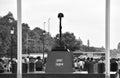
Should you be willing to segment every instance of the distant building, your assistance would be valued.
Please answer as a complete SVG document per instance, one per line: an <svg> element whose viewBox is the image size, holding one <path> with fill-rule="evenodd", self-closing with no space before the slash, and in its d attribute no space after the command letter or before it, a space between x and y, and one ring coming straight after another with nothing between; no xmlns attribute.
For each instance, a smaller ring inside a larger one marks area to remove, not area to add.
<svg viewBox="0 0 120 78"><path fill-rule="evenodd" d="M98 58L105 57L105 52L85 52L78 50L76 51L74 51L73 54L78 57L83 58L88 58L86 57L94 58Z"/></svg>

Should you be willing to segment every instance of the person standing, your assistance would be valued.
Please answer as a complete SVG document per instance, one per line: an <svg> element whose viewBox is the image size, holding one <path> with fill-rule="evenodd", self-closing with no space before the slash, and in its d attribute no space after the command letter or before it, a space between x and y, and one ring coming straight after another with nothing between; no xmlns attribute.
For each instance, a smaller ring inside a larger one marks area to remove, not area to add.
<svg viewBox="0 0 120 78"><path fill-rule="evenodd" d="M119 58L117 64L118 62L118 74L120 71L120 60Z"/></svg>
<svg viewBox="0 0 120 78"><path fill-rule="evenodd" d="M4 71L3 63L1 59L0 61L0 73L3 73Z"/></svg>
<svg viewBox="0 0 120 78"><path fill-rule="evenodd" d="M36 66L36 71L42 71L43 69L43 63L40 57L36 58L38 59L35 64Z"/></svg>
<svg viewBox="0 0 120 78"><path fill-rule="evenodd" d="M79 68L78 66L78 62L77 58L74 62L75 73L76 72L77 72Z"/></svg>
<svg viewBox="0 0 120 78"><path fill-rule="evenodd" d="M34 72L35 65L34 61L35 62L34 58L32 57L30 57L29 60L29 72Z"/></svg>
<svg viewBox="0 0 120 78"><path fill-rule="evenodd" d="M79 59L78 66L79 66L79 70L82 71L84 67L84 63L85 64L83 60L81 59Z"/></svg>

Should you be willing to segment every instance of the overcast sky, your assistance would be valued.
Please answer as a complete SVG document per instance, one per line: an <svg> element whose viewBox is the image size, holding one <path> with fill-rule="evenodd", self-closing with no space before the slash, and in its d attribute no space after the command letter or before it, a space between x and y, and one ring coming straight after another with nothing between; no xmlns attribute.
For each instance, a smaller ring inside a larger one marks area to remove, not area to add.
<svg viewBox="0 0 120 78"><path fill-rule="evenodd" d="M31 29L36 28L34 27L39 27L43 29L43 23L46 22L45 28L47 32L48 30L48 20L50 17L50 32L52 36L55 36L58 32L59 34L59 20L57 16L61 11L64 15L64 18L62 18L62 27L63 32L73 32L77 39L80 37L82 40L84 45L87 45L87 41L89 38L90 42L90 46L99 47L105 47L105 0L22 0L22 22L27 23L28 23ZM118 42L120 42L120 35L119 37L120 29L120 0L111 0L111 30L110 45L111 49L117 48ZM18 0L0 0L0 16L4 16L5 15L10 11L13 13L15 18L17 17L17 10L16 5L17 7L16 1Z"/></svg>

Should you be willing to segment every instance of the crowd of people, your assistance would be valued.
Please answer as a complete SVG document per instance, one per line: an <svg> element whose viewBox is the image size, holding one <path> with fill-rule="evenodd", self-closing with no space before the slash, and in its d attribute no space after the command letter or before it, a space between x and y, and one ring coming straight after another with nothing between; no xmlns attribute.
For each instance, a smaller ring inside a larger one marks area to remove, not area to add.
<svg viewBox="0 0 120 78"><path fill-rule="evenodd" d="M105 71L105 60L101 59L95 59L91 58L87 57L89 58L84 58L74 57L73 62L73 68L74 72L87 71L89 73L104 73ZM46 61L46 57L43 61L43 59L41 59L41 57L34 58L32 57L25 57L27 58L23 58L22 61L22 67L23 73L31 72L40 71L45 71L46 63L47 59ZM9 72L16 73L17 71L17 61L16 59L12 59L12 62L11 59L0 59L0 73ZM110 67L111 71L117 71L120 67L120 59L115 59L117 60L111 60Z"/></svg>
<svg viewBox="0 0 120 78"><path fill-rule="evenodd" d="M28 58L23 58L22 61L22 68L24 69L22 69L24 73L27 73L29 70L29 72L40 71L44 71L46 62L46 57L43 62L43 58L42 60L41 57L34 58L32 57L26 57ZM17 59L14 58L14 60L13 58L11 62L11 59L0 59L0 73L9 72L16 73L17 71Z"/></svg>
<svg viewBox="0 0 120 78"><path fill-rule="evenodd" d="M90 57L86 58L81 58L75 57L74 60L74 71L76 72L83 71L87 71L89 73L104 73L105 71L105 59L100 59L88 58ZM111 58L110 61L110 71L113 72L118 72L120 69L120 59L118 58L119 59L113 58Z"/></svg>
<svg viewBox="0 0 120 78"><path fill-rule="evenodd" d="M86 58L81 58L75 57L74 60L74 70L75 72L80 71L88 71L88 73L95 73L100 72L98 73L103 73L105 69L105 64L103 59L98 59L88 58L90 57Z"/></svg>
<svg viewBox="0 0 120 78"><path fill-rule="evenodd" d="M3 59L5 60L1 59L0 60L0 73L6 72L10 72L11 70L11 61L8 59Z"/></svg>

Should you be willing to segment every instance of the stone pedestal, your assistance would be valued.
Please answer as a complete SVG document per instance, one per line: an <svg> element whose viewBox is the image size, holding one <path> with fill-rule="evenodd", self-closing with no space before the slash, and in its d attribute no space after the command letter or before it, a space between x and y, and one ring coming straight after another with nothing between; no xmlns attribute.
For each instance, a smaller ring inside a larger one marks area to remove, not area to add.
<svg viewBox="0 0 120 78"><path fill-rule="evenodd" d="M48 73L54 73L54 74L58 73L62 74L63 73L73 73L73 64L72 66L73 62L72 60L73 60L72 56L73 57L71 52L68 52L67 49L62 49L58 48L60 49L55 49L51 52L48 53L47 63L46 64L46 68L45 72Z"/></svg>

